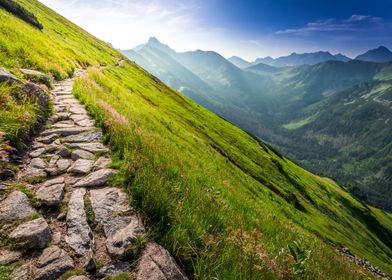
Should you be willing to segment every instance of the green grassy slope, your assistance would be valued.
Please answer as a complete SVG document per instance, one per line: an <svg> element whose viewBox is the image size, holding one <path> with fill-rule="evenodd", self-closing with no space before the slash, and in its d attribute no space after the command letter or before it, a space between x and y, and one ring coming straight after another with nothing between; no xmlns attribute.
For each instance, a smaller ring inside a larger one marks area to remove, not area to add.
<svg viewBox="0 0 392 280"><path fill-rule="evenodd" d="M121 171L114 183L125 188L131 194L135 208L144 214L152 236L169 249L188 273L199 279L259 279L264 278L339 279L357 279L365 276L362 271L337 253L328 243L346 246L359 256L366 258L386 272L392 275L392 216L365 205L353 198L333 181L313 175L278 154L246 133L174 91L127 59L117 63L121 55L35 1L19 0L20 3L35 14L44 27L42 32L0 9L0 44L7 52L0 51L0 65L16 70L22 66L65 76L77 67L91 65L87 75L76 80L74 94L81 99L107 133L106 139L114 151L113 156ZM295 261L287 245L309 251L311 256L302 263L300 255ZM104 63L107 67L96 67Z"/></svg>

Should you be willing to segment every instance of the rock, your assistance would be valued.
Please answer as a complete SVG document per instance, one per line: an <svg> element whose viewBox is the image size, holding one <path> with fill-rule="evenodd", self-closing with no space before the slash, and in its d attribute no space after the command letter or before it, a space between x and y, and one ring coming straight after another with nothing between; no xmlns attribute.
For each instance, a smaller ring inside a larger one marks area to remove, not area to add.
<svg viewBox="0 0 392 280"><path fill-rule="evenodd" d="M59 174L66 172L66 171L71 165L73 161L68 159L59 159L56 163L58 169L58 173L61 173Z"/></svg>
<svg viewBox="0 0 392 280"><path fill-rule="evenodd" d="M77 149L72 152L71 157L73 160L82 159L93 159L95 157L94 154L91 153L84 150Z"/></svg>
<svg viewBox="0 0 392 280"><path fill-rule="evenodd" d="M10 237L19 241L26 241L28 245L33 248L41 248L39 249L45 248L51 239L51 233L47 223L44 218L39 218L19 225L16 229L11 232Z"/></svg>
<svg viewBox="0 0 392 280"><path fill-rule="evenodd" d="M29 153L29 156L33 158L35 158L40 156L47 150L43 147L38 149L37 149Z"/></svg>
<svg viewBox="0 0 392 280"><path fill-rule="evenodd" d="M64 182L64 177L60 176L61 177L57 177L46 181L42 184L42 187L48 187L52 185L61 184L65 183Z"/></svg>
<svg viewBox="0 0 392 280"><path fill-rule="evenodd" d="M105 266L103 267L99 270L98 275L103 276L116 276L116 275L124 272L128 272L130 268L130 266L128 262L118 262L118 263L111 265Z"/></svg>
<svg viewBox="0 0 392 280"><path fill-rule="evenodd" d="M86 120L77 121L76 124L83 127L91 127L95 125L93 124L95 124L93 120L92 120L84 119Z"/></svg>
<svg viewBox="0 0 392 280"><path fill-rule="evenodd" d="M27 79L35 83L41 83L47 85L50 89L51 85L51 78L47 75L38 71L27 69L20 69L20 70L26 79Z"/></svg>
<svg viewBox="0 0 392 280"><path fill-rule="evenodd" d="M45 147L45 144L39 142L35 142L34 144L33 142L32 149L33 150L34 150Z"/></svg>
<svg viewBox="0 0 392 280"><path fill-rule="evenodd" d="M15 176L15 172L11 170L6 168L4 169L0 168L0 180L5 180L10 178L14 178Z"/></svg>
<svg viewBox="0 0 392 280"><path fill-rule="evenodd" d="M101 169L91 173L80 180L73 186L76 187L96 187L105 185L112 176L116 174L115 170L111 169Z"/></svg>
<svg viewBox="0 0 392 280"><path fill-rule="evenodd" d="M93 131L81 134L75 135L71 135L64 138L64 142L70 143L87 142L92 142L98 140L100 140L102 137L102 132L97 130L95 130Z"/></svg>
<svg viewBox="0 0 392 280"><path fill-rule="evenodd" d="M39 158L33 158L31 161L29 166L35 168L41 169L45 169L47 164L46 163L43 159Z"/></svg>
<svg viewBox="0 0 392 280"><path fill-rule="evenodd" d="M131 215L132 210L128 202L128 197L124 192L117 188L104 188L90 191L92 205L96 221L102 225L104 230L105 236L107 237L106 246L110 255L117 258L122 256L129 245L139 236L145 234L145 230L140 219L135 215Z"/></svg>
<svg viewBox="0 0 392 280"><path fill-rule="evenodd" d="M86 189L81 188L73 190L68 206L67 219L66 217L67 227L67 234L65 240L70 247L80 256L87 255L92 256L93 252L94 241L93 234L88 224L84 207L84 197L86 193Z"/></svg>
<svg viewBox="0 0 392 280"><path fill-rule="evenodd" d="M105 157L101 157L97 160L96 160L93 166L93 169L98 170L96 169L101 169L106 167L110 164L112 163L111 159Z"/></svg>
<svg viewBox="0 0 392 280"><path fill-rule="evenodd" d="M10 193L7 198L1 201L0 208L0 220L10 221L13 220L23 219L32 215L36 213L36 210L31 207L29 203L28 197L23 193L19 191L15 191Z"/></svg>
<svg viewBox="0 0 392 280"><path fill-rule="evenodd" d="M14 262L19 260L22 256L21 252L17 251L13 251L5 249L0 249L0 265L7 265Z"/></svg>
<svg viewBox="0 0 392 280"><path fill-rule="evenodd" d="M96 221L100 223L106 223L110 219L117 216L132 213L132 209L129 205L128 198L126 194L121 189L113 187L105 187L107 188L95 189L91 190L90 193L92 205Z"/></svg>
<svg viewBox="0 0 392 280"><path fill-rule="evenodd" d="M38 141L45 144L49 144L51 143L58 138L58 135L54 134L50 134L50 135L43 137L41 137L37 138L37 142Z"/></svg>
<svg viewBox="0 0 392 280"><path fill-rule="evenodd" d="M24 86L24 95L28 98L34 102L37 102L42 112L46 112L48 110L49 106L48 106L50 98L47 92L44 91L41 87L36 84L32 83L26 83Z"/></svg>
<svg viewBox="0 0 392 280"><path fill-rule="evenodd" d="M168 251L156 243L154 242L149 242L143 250L136 269L136 274L135 279L138 280L186 280L187 278Z"/></svg>
<svg viewBox="0 0 392 280"><path fill-rule="evenodd" d="M135 215L130 216L122 216L111 219L104 223L104 228L105 236L107 236L106 245L109 254L116 258L121 258L125 253L127 248L140 236L145 235L145 229L140 218Z"/></svg>
<svg viewBox="0 0 392 280"><path fill-rule="evenodd" d="M43 177L47 177L47 173L44 169L36 168L29 166L23 171L22 176L22 178L34 178Z"/></svg>
<svg viewBox="0 0 392 280"><path fill-rule="evenodd" d="M78 174L86 174L90 172L93 166L94 162L93 160L79 159L78 158L68 170L68 172Z"/></svg>
<svg viewBox="0 0 392 280"><path fill-rule="evenodd" d="M69 117L75 122L78 122L84 120L91 120L91 119L88 115L82 114L73 114Z"/></svg>
<svg viewBox="0 0 392 280"><path fill-rule="evenodd" d="M67 279L68 280L88 280L91 278L87 278L89 277L82 275L78 275L80 276L73 276Z"/></svg>
<svg viewBox="0 0 392 280"><path fill-rule="evenodd" d="M36 198L40 200L44 204L48 206L53 206L58 204L63 200L64 196L64 187L65 187L64 183L60 183L62 184L56 184L48 186L41 186L36 192Z"/></svg>
<svg viewBox="0 0 392 280"><path fill-rule="evenodd" d="M5 69L0 67L0 82L5 82L14 83L22 85L23 83L22 81L15 77L15 76Z"/></svg>
<svg viewBox="0 0 392 280"><path fill-rule="evenodd" d="M62 158L66 158L70 157L71 153L71 151L67 148L63 146L64 147L60 147L57 153L57 155L61 156Z"/></svg>
<svg viewBox="0 0 392 280"><path fill-rule="evenodd" d="M27 263L15 269L11 274L11 278L14 280L29 280L31 279L32 269L32 265L29 263Z"/></svg>
<svg viewBox="0 0 392 280"><path fill-rule="evenodd" d="M70 112L74 114L86 114L87 116L87 111L85 110L83 106L74 106L70 108Z"/></svg>
<svg viewBox="0 0 392 280"><path fill-rule="evenodd" d="M67 123L63 123L57 122L59 123L56 123L52 125L51 124L51 128L73 128L77 127L76 125L72 123L72 124Z"/></svg>
<svg viewBox="0 0 392 280"><path fill-rule="evenodd" d="M72 127L70 128L60 128L48 129L42 132L42 136L46 136L51 134L55 134L61 136L66 136L79 134L85 132L89 131L93 128L85 127Z"/></svg>
<svg viewBox="0 0 392 280"><path fill-rule="evenodd" d="M70 269L74 267L73 261L66 251L56 246L52 246L45 249L39 258L37 262L37 268L35 274L35 280L55 280L65 272Z"/></svg>
<svg viewBox="0 0 392 280"><path fill-rule="evenodd" d="M71 143L70 145L72 148L76 148L85 150L93 153L102 152L108 152L109 150L106 146L101 143L97 142L93 142L91 143Z"/></svg>

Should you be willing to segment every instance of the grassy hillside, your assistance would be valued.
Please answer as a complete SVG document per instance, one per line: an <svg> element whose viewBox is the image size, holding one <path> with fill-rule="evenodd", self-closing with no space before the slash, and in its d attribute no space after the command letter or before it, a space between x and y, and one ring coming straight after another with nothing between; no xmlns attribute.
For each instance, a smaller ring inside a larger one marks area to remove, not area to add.
<svg viewBox="0 0 392 280"><path fill-rule="evenodd" d="M324 279L352 279L365 278L366 274L334 250L330 243L348 247L356 254L368 260L392 275L392 216L362 203L351 196L333 181L313 175L294 164L248 134L191 101L165 85L132 62L122 59L120 54L35 1L19 0L21 4L33 13L44 27L42 32L0 9L0 45L5 51L0 51L0 65L13 69L17 75L19 66L52 73L57 78L68 76L77 67L88 66L88 75L77 79L74 88L75 95L82 100L106 132L106 140L113 148L113 157L120 170L114 183L125 188L132 197L132 203L144 216L152 235L171 252L188 273L198 279L273 279L277 278Z"/></svg>

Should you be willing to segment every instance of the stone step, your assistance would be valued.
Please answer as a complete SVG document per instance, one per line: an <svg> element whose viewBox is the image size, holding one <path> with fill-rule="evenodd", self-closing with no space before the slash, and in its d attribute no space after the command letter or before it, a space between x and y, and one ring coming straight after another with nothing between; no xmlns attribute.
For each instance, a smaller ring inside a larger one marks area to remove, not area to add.
<svg viewBox="0 0 392 280"><path fill-rule="evenodd" d="M117 188L108 187L106 188L90 190L91 199L95 220L102 225L106 238L106 246L110 255L115 258L120 258L124 255L125 251L130 245L136 241L136 238L145 234L145 230L140 218L135 214L132 213L132 209L129 205L128 196L121 190Z"/></svg>
<svg viewBox="0 0 392 280"><path fill-rule="evenodd" d="M93 234L88 224L84 206L84 198L86 191L83 187L78 189L73 189L70 200L68 204L68 210L66 219L67 227L67 233L65 239L66 243L75 251L78 256L83 258L83 266L86 267L90 264L94 257L94 241Z"/></svg>

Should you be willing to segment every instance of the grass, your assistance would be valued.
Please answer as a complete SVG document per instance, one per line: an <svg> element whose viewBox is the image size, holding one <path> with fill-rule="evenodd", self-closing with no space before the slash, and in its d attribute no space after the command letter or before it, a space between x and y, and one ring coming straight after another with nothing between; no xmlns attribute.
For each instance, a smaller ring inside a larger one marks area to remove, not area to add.
<svg viewBox="0 0 392 280"><path fill-rule="evenodd" d="M4 83L0 83L0 145L5 145L9 144L14 147L20 147L31 129L37 121L39 117L39 108L36 103L24 97L22 88Z"/></svg>
<svg viewBox="0 0 392 280"><path fill-rule="evenodd" d="M122 55L35 1L19 0L21 4L35 15L44 28L40 31L0 9L0 65L13 70L16 75L19 67L30 68L51 74L56 79L67 77L77 68L89 66L87 75L76 80L73 93L83 102L105 132L105 141L111 146L114 165L121 168L113 183L124 188L132 197L132 206L145 217L149 232L153 232L153 238L170 251L184 270L196 279L359 279L368 274L336 252L330 243L347 247L356 254L367 259L392 275L391 215L363 204L331 180L313 175L277 153L264 144L168 87L133 63L127 60L117 64ZM101 63L107 67L98 68Z"/></svg>

